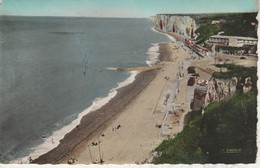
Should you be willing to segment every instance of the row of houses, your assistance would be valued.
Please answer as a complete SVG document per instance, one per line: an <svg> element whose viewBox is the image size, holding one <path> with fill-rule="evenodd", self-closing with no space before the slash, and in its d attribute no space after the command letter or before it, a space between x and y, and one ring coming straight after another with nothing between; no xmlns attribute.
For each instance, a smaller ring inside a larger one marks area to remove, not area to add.
<svg viewBox="0 0 260 168"><path fill-rule="evenodd" d="M202 57L207 56L208 56L208 55L210 51L210 50L199 45L197 45L189 40L187 39L184 40L184 45L185 45L190 48L190 50L196 53L200 56Z"/></svg>
<svg viewBox="0 0 260 168"><path fill-rule="evenodd" d="M233 47L240 48L239 52L238 50L237 52L238 56L240 52L243 54L255 54L256 52L256 48L258 41L258 39L250 37L230 36L212 35L206 42L206 43L208 47L206 48L199 45L198 45L191 40L187 39L184 40L184 44L190 48L192 50L198 54L202 56L205 56L209 54L209 52L213 50L211 46L215 45L215 49L219 50L219 49L227 47ZM246 50L247 47L247 53L245 52Z"/></svg>
<svg viewBox="0 0 260 168"><path fill-rule="evenodd" d="M208 46L212 46L215 45L215 50L219 51L220 53L231 54L239 55L243 55L258 56L256 55L258 39L251 37L232 36L227 36L217 35L213 35L215 36L211 36L206 42Z"/></svg>

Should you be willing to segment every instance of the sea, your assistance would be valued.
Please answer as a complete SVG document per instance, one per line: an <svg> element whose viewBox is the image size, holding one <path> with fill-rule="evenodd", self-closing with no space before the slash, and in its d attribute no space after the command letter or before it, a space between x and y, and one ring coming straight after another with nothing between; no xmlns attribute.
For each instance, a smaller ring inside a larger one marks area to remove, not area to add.
<svg viewBox="0 0 260 168"><path fill-rule="evenodd" d="M56 147L61 139L79 123L82 116L94 110L99 108L110 100L116 93L116 89L124 86L134 81L137 72L130 72L116 71L115 68L129 68L146 66L150 66L156 62L158 54L158 43L171 41L168 37L152 30L155 24L146 19L134 18L85 18L63 17L31 17L1 16L0 19L0 163L28 163L30 158L34 159Z"/></svg>

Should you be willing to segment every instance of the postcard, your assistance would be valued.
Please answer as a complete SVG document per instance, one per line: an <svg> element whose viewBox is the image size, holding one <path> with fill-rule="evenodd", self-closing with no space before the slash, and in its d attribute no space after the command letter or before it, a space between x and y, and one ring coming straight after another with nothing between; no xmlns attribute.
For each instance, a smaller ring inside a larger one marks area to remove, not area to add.
<svg viewBox="0 0 260 168"><path fill-rule="evenodd" d="M167 166L173 167L199 165L206 166L240 166L255 166L259 164L257 138L257 103L258 89L257 85L258 39L257 35L258 27L258 0L163 0L49 0L0 0L0 166L27 166L31 167L56 165L69 166L125 166L130 165L136 167L148 166L153 167Z"/></svg>

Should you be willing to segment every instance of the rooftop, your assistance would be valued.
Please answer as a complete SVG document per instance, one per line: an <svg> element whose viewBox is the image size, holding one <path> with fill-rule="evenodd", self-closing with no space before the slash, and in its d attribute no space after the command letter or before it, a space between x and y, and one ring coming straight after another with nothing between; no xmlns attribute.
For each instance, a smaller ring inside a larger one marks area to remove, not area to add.
<svg viewBox="0 0 260 168"><path fill-rule="evenodd" d="M259 40L257 39L252 37L248 37L236 36L226 36L218 35L214 35L210 37L217 38L223 38L236 39L249 40Z"/></svg>

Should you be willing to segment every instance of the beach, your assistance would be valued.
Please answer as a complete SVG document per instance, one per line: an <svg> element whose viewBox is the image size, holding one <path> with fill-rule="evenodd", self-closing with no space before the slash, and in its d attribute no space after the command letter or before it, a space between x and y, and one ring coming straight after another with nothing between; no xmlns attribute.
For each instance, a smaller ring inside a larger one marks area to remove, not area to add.
<svg viewBox="0 0 260 168"><path fill-rule="evenodd" d="M200 58L177 40L177 42L159 43L159 62L155 65L151 67L123 68L117 69L121 71L133 71L135 70L139 72L132 83L117 90L117 94L109 102L99 109L91 112L83 117L79 125L70 132L62 139L57 147L33 161L33 163L42 164L50 163L55 164L90 164L94 163L109 164L139 164L150 163L152 153L155 149L164 139L173 138L182 131L187 120L186 116L191 111L190 104L192 102L195 85L187 87L187 82L191 75L187 73L186 69L190 66L194 66L200 75L198 79L209 80L213 71L221 71L214 66L214 57Z"/></svg>
<svg viewBox="0 0 260 168"><path fill-rule="evenodd" d="M64 138L64 135L72 131L80 122L83 116L101 107L109 100L116 95L118 88L125 86L134 81L137 72L116 71L115 68L125 68L144 67L152 63L157 59L150 59L157 55L152 53L158 51L158 42L167 42L171 41L165 36L154 32L150 28L155 25L147 19L116 19L94 18L66 18L54 17L50 18L20 17L9 17L2 20L1 34L2 33L9 37L2 46L1 64L2 78L0 90L4 101L1 101L1 127L0 134L5 135L0 141L1 154L0 159L0 163L16 163L20 164L29 163L29 157L33 160L55 148L59 145L59 141ZM141 79L149 82L153 72L147 72L144 80L139 74L139 84ZM29 32L31 25L35 25L35 29ZM21 31L24 37L17 39ZM96 128L88 131L88 134L94 131ZM121 29L115 30L116 25ZM27 40L29 43L22 43ZM50 41L55 41L55 43L50 43ZM139 87L143 88L142 83ZM131 93L132 96L137 93ZM16 29L12 30L15 25ZM18 46L14 48L11 46Z"/></svg>
<svg viewBox="0 0 260 168"><path fill-rule="evenodd" d="M94 161L99 161L101 157L105 164L136 164L145 163L150 156L151 152L165 139L159 136L160 131L160 127L156 127L162 124L165 113L161 112L168 85L177 80L178 69L183 61L188 58L188 54L180 49L172 50L177 47L175 43L164 43L160 45L160 60L164 63L164 67L160 70L146 71L138 74L137 78L133 83L119 91L116 97L112 100L112 104L107 107L103 107L102 109L107 108L110 112L115 112L105 122L103 117L98 120L100 124L97 124L98 129L94 129L94 126L92 127L93 131L87 139L81 142L71 151L58 161L54 163L67 163L70 158L77 160L74 164L90 164ZM73 133L82 136L81 126L82 128L92 120L89 116L86 116L87 121L82 120L79 130L74 130ZM118 107L114 110L110 110L109 109L114 105ZM106 112L104 110L99 110L90 114L101 112ZM178 126L182 128L177 131L181 131L183 126L183 122ZM94 118L99 116L96 114ZM101 124L103 119L104 124ZM117 114L115 110L118 110ZM127 87L132 87L128 89ZM120 97L120 99L115 98Z"/></svg>
<svg viewBox="0 0 260 168"><path fill-rule="evenodd" d="M159 53L160 64L164 65L162 69L151 70L140 72L133 83L119 89L116 96L109 101L106 105L95 111L88 114L82 118L81 123L63 138L60 142L59 146L35 160L32 163L43 164L50 163L52 164L67 163L70 158L76 159L75 164L83 163L84 164L91 164L91 161L100 160L98 147L102 154L102 159L106 164L111 163L123 164L124 163L141 163L148 159L150 154L164 139L159 136L160 128L155 126L162 124L165 113L161 112L167 89L169 84L177 80L177 76L181 63L188 58L188 54L180 49L175 43L172 42L168 43L161 43ZM91 146L92 142L97 144L98 140L101 142L99 147L97 145ZM92 154L92 160L90 156Z"/></svg>
<svg viewBox="0 0 260 168"><path fill-rule="evenodd" d="M5 15L1 16L0 42L1 46L1 75L0 93L3 100L0 104L0 136L0 163L7 164L66 164L73 165L82 164L87 165L96 164L100 165L109 164L157 164L159 160L171 151L170 157L166 156L166 160L159 163L172 163L172 155L181 154L175 158L186 159L181 152L174 152L168 147L165 152L159 148L169 141L187 142L177 140L185 132L192 122L194 111L202 111L202 116L212 109L206 107L209 103L231 97L235 90L246 92L256 89L255 82L258 78L250 72L255 72L257 68L243 68L257 66L257 22L255 13L229 13L221 19L222 15L216 16L220 20L215 22L213 13L193 14L158 14L149 18L143 17L115 17L108 14L104 15L110 17L82 17L78 15L72 17L67 15L57 16L45 16L46 13L36 17L32 15ZM206 156L213 154L203 147L206 136L199 141L198 151ZM241 31L233 24L239 24L241 29L249 31ZM228 149L218 150L230 153ZM208 162L214 160L202 157ZM245 21L244 17L248 17L250 22ZM178 144L174 149L181 149Z"/></svg>

